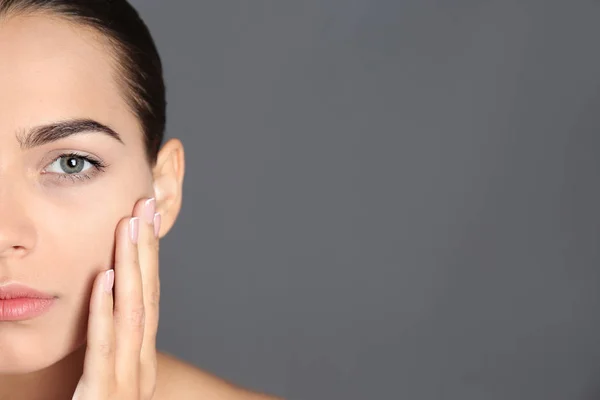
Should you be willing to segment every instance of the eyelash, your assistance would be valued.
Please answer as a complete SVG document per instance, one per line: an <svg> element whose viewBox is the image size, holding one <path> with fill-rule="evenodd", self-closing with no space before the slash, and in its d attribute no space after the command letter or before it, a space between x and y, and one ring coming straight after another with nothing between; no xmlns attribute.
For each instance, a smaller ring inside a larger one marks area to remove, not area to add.
<svg viewBox="0 0 600 400"><path fill-rule="evenodd" d="M57 176L57 180L69 180L73 183L80 181L90 180L96 174L104 171L108 165L97 159L84 155L73 152L68 153L64 153L53 159L53 161L47 165L51 165L58 160L62 158L74 158L89 162L96 171L89 173L70 174L64 173L49 173Z"/></svg>

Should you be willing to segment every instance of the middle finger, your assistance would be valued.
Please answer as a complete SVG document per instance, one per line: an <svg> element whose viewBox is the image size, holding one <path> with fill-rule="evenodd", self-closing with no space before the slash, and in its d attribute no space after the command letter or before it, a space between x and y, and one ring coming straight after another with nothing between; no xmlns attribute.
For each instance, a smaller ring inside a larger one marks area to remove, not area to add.
<svg viewBox="0 0 600 400"><path fill-rule="evenodd" d="M142 287L137 244L139 235L140 223L138 216L130 218L125 218L120 221L117 230L119 232L115 252L115 299L114 317L115 323L116 349L115 361L116 377L122 382L137 382L139 378L139 358L144 328L145 313L144 308Z"/></svg>

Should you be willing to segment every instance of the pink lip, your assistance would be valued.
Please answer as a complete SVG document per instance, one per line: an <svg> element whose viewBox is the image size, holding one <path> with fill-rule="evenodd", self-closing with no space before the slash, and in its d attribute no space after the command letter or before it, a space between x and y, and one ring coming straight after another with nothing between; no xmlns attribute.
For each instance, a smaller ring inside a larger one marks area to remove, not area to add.
<svg viewBox="0 0 600 400"><path fill-rule="evenodd" d="M55 297L49 294L38 291L24 285L14 283L0 287L0 321L14 321L25 320L37 317L47 311L54 302Z"/></svg>

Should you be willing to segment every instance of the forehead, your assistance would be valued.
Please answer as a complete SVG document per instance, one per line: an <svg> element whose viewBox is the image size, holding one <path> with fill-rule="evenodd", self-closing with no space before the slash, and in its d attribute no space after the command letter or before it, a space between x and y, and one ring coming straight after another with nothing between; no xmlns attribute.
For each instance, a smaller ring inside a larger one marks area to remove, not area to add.
<svg viewBox="0 0 600 400"><path fill-rule="evenodd" d="M29 15L0 19L0 142L7 132L60 120L78 118L92 118L122 131L131 131L137 128L135 117L130 113L114 78L115 71L112 53L96 31L66 21L60 18L43 15Z"/></svg>

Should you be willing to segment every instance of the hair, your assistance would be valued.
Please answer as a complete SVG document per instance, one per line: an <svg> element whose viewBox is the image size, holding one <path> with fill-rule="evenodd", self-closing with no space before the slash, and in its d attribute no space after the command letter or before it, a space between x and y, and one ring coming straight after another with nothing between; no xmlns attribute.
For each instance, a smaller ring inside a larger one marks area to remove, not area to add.
<svg viewBox="0 0 600 400"><path fill-rule="evenodd" d="M143 133L147 159L150 165L155 165L159 149L163 140L166 121L166 102L165 87L161 60L150 32L138 13L127 0L0 0L0 17L39 13L43 13L60 17L83 26L92 28L103 36L111 47L117 70L114 75L119 85L123 87L122 95L139 122Z"/></svg>

